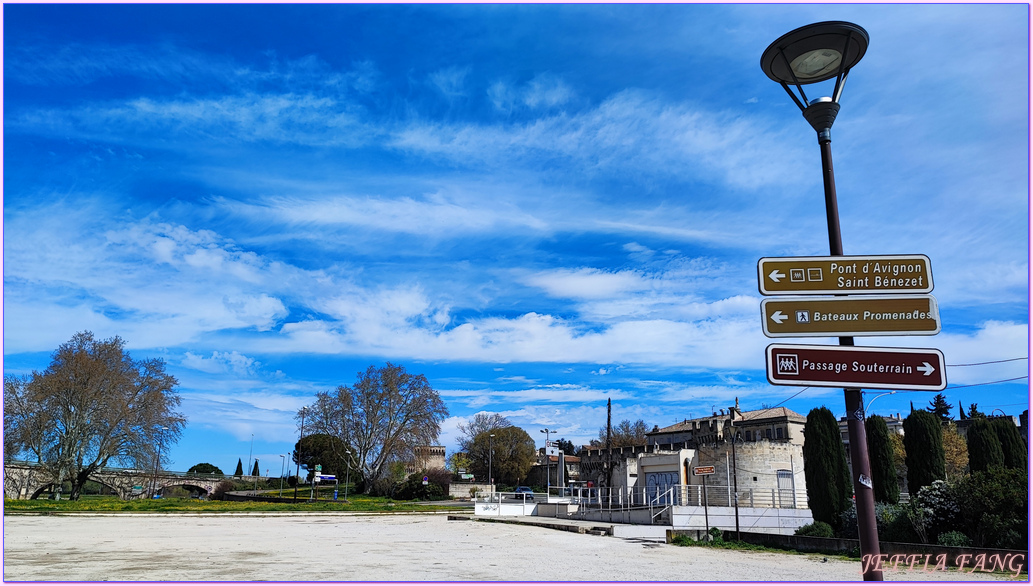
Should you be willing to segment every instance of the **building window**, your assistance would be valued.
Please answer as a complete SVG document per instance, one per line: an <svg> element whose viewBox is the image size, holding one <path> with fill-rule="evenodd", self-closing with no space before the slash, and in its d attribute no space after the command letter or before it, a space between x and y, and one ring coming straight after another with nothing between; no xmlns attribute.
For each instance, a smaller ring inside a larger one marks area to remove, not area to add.
<svg viewBox="0 0 1033 586"><path fill-rule="evenodd" d="M781 428L777 428L776 431L776 438L779 439L783 439L783 429Z"/></svg>
<svg viewBox="0 0 1033 586"><path fill-rule="evenodd" d="M765 432L764 437L767 439L771 439L772 435L771 433L771 429L769 428L770 429L765 429Z"/></svg>

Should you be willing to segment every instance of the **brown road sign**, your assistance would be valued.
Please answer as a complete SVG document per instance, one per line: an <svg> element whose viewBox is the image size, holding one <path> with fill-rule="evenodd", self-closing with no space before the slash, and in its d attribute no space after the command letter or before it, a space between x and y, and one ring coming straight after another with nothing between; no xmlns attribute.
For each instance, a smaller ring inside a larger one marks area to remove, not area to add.
<svg viewBox="0 0 1033 586"><path fill-rule="evenodd" d="M765 295L834 294L871 294L928 293L932 291L933 285L930 260L926 255L896 255L892 256L845 256L761 258L758 263L759 291Z"/></svg>
<svg viewBox="0 0 1033 586"><path fill-rule="evenodd" d="M767 347L767 375L770 383L776 385L836 387L940 391L946 387L945 367L943 354L936 349L888 348L841 346L813 346L782 344L772 344Z"/></svg>
<svg viewBox="0 0 1033 586"><path fill-rule="evenodd" d="M911 295L907 296L861 296L768 298L761 301L764 334L770 337L913 335L935 335L942 329L935 297L928 295Z"/></svg>
<svg viewBox="0 0 1033 586"><path fill-rule="evenodd" d="M715 466L698 466L693 468L693 474L697 476L707 475L711 475L715 474Z"/></svg>

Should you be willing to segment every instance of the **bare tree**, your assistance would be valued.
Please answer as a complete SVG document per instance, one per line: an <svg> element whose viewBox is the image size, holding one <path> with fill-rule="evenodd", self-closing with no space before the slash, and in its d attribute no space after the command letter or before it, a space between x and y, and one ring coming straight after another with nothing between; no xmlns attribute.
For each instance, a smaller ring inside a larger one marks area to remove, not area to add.
<svg viewBox="0 0 1033 586"><path fill-rule="evenodd" d="M340 438L354 450L365 489L369 491L377 481L389 474L393 463L406 462L414 458L415 447L430 445L437 441L441 424L448 414L446 406L424 376L408 374L403 367L388 363L383 367L369 366L365 372L359 372L354 386L339 386L335 391L318 393L314 404L306 408L306 432L323 433Z"/></svg>
<svg viewBox="0 0 1033 586"><path fill-rule="evenodd" d="M95 340L91 332L80 332L56 350L47 369L27 377L4 377L4 414L5 448L35 460L51 475L59 488L66 479L71 483L70 499L77 500L90 474L112 462L148 469L161 464L156 459L160 451L166 460L168 451L160 447L178 440L186 420L176 409L180 402L174 377L165 373L164 362L159 359L134 361L124 349L124 341L117 337L101 341Z"/></svg>
<svg viewBox="0 0 1033 586"><path fill-rule="evenodd" d="M611 441L612 447L616 447L641 446L646 444L646 434L649 429L645 422L640 419L633 423L629 420L622 420L617 426L613 427ZM607 431L605 427L600 428L599 439L590 440L590 445L594 447L605 447Z"/></svg>

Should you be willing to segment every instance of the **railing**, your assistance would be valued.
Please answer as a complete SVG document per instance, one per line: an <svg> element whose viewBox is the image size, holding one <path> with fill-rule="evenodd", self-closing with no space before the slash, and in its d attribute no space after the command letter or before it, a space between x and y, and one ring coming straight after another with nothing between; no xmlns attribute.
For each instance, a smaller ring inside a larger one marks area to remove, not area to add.
<svg viewBox="0 0 1033 586"><path fill-rule="evenodd" d="M770 488L760 489L741 489L736 493L731 487L720 485L708 485L704 494L703 485L676 485L668 486L617 488L589 488L575 489L571 491L570 502L577 504L582 508L612 510L628 510L638 508L651 508L658 505L734 507L735 506L755 508L807 508L807 499L805 491L801 490Z"/></svg>
<svg viewBox="0 0 1033 586"><path fill-rule="evenodd" d="M669 489L665 492L656 494L649 504L651 522L655 523L657 519L661 517L671 506L673 499L673 489ZM654 514L654 509L659 505L663 506L656 512Z"/></svg>

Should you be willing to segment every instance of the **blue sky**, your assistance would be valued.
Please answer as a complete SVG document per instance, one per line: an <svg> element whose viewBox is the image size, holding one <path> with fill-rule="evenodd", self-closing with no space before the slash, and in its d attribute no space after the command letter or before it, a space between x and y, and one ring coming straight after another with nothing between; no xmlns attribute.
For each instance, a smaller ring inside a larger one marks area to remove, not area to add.
<svg viewBox="0 0 1033 586"><path fill-rule="evenodd" d="M188 427L171 454L173 471L208 461L228 472L252 453L273 475L298 436L293 415L319 391L354 382L359 371L388 360L425 375L450 408L439 443L455 449L458 425L479 412L500 412L542 444L544 427L578 444L598 436L611 398L614 418L664 426L739 402L745 410L780 404L804 414L817 405L845 414L842 390L770 386L766 381L758 288L758 258L829 254L816 135L782 89L761 73L759 56L774 39L799 26L825 20L855 21L870 33L870 49L849 78L831 137L846 254L928 254L944 328L936 337L858 338L857 344L941 348L947 359L948 400L1017 414L1029 406L1028 379L1028 375L1029 257L1029 15L1027 5L4 5L4 373L22 375L47 366L51 352L81 329L123 338L135 358L161 357L178 380ZM877 399L872 411L890 414L929 404L933 393L903 392Z"/></svg>

